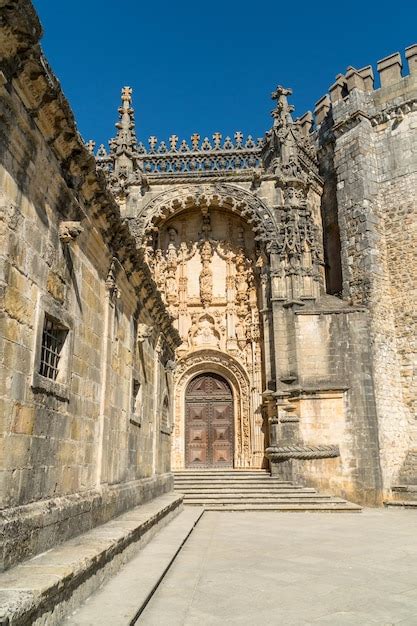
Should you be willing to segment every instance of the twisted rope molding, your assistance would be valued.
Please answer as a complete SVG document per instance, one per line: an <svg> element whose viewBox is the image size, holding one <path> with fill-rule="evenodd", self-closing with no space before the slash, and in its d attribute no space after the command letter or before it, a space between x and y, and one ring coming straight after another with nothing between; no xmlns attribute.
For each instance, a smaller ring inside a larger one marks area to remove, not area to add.
<svg viewBox="0 0 417 626"><path fill-rule="evenodd" d="M307 460L330 458L334 458L340 456L340 451L338 445L321 445L315 446L311 445L305 446L294 446L281 446L283 447L273 446L267 448L266 453L268 459L274 462L288 460L288 459Z"/></svg>

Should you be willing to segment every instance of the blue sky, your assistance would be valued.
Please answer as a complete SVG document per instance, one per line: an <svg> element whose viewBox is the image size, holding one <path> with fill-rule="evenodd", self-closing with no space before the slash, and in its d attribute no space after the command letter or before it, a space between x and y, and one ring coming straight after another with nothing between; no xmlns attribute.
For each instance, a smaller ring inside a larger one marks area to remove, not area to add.
<svg viewBox="0 0 417 626"><path fill-rule="evenodd" d="M325 93L337 74L350 65L358 68L371 64L376 68L377 60L417 42L417 1L408 0L393 4L392 0L302 2L214 0L205 3L186 0L150 2L138 0L59 0L33 0L44 28L43 48L74 111L80 131L85 140L92 138L98 143L106 143L114 134L121 87L128 84L133 88L137 136L143 141L153 134L165 141L173 133L187 140L193 132L210 137L216 131L231 135L237 130L259 137L270 127L271 93L278 83L292 88L296 115L303 115Z"/></svg>

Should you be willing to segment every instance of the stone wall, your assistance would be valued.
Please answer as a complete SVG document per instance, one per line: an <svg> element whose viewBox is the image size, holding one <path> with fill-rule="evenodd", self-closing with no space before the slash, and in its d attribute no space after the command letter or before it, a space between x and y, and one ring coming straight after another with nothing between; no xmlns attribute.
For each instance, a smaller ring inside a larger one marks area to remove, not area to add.
<svg viewBox="0 0 417 626"><path fill-rule="evenodd" d="M166 420L170 421L171 399L169 367L178 339L146 266L119 214L119 210L76 130L72 115L59 87L37 45L41 29L29 2L10 3L1 31L0 216L0 345L1 365L0 384L1 506L2 540L0 566L4 568L102 522L123 511L172 488L169 457L170 423L162 429L158 397L168 397ZM49 320L61 345L57 376L42 367L45 320Z"/></svg>
<svg viewBox="0 0 417 626"><path fill-rule="evenodd" d="M370 335L377 410L381 464L385 491L402 476L402 466L406 464L407 481L417 480L417 468L412 472L408 457L416 447L416 376L417 369L416 332L416 289L413 275L417 266L416 245L417 202L416 198L417 166L417 101L416 46L411 46L406 52L411 75L401 76L402 60L398 53L378 62L381 87L375 90L372 67L357 70L350 68L345 76L340 75L330 90L330 95L320 100L316 107L322 168L325 176L337 175L337 207L340 230L344 298L354 304L366 304L370 313Z"/></svg>
<svg viewBox="0 0 417 626"><path fill-rule="evenodd" d="M310 446L323 446L334 445L341 456L333 458L295 462L295 475L303 482L319 488L329 489L354 501L369 504L376 504L381 502L381 475L378 440L378 428L373 383L371 354L368 340L369 332L369 319L366 311L345 306L332 311L323 309L301 310L296 313L297 350L299 357L299 392L293 394L299 420L299 435L301 441Z"/></svg>

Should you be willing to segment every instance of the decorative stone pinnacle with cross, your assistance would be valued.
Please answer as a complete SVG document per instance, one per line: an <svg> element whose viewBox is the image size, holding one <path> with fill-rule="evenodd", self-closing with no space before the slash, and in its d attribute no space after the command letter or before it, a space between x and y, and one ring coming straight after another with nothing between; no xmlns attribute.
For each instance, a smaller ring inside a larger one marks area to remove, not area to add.
<svg viewBox="0 0 417 626"><path fill-rule="evenodd" d="M131 103L132 89L131 87L127 86L126 86L122 88L121 93L122 101L125 102Z"/></svg>
<svg viewBox="0 0 417 626"><path fill-rule="evenodd" d="M294 110L294 106L289 104L288 103L287 96L292 95L292 89L288 88L278 85L275 91L271 94L271 98L277 102L276 108L272 111L271 115L275 118L274 126L287 126L291 121L291 114Z"/></svg>

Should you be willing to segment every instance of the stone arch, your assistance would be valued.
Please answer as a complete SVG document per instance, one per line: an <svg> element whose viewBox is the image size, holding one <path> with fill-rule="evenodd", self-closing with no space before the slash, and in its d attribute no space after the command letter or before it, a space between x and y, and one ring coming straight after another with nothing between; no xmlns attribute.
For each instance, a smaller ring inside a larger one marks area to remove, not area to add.
<svg viewBox="0 0 417 626"><path fill-rule="evenodd" d="M229 355L216 350L206 349L194 352L179 360L174 373L174 413L172 463L173 470L184 468L185 448L185 392L190 381L199 374L207 372L217 373L225 379L231 387L234 403L234 467L251 467L252 434L250 418L251 400L249 377L243 366L235 359Z"/></svg>
<svg viewBox="0 0 417 626"><path fill-rule="evenodd" d="M236 185L215 182L191 185L178 185L155 196L144 206L138 219L138 235L143 240L151 234L153 230L175 214L191 208L220 208L234 213L242 217L246 222L250 224L255 235L255 240L267 245L276 240L276 226L272 212L262 201L251 192Z"/></svg>

